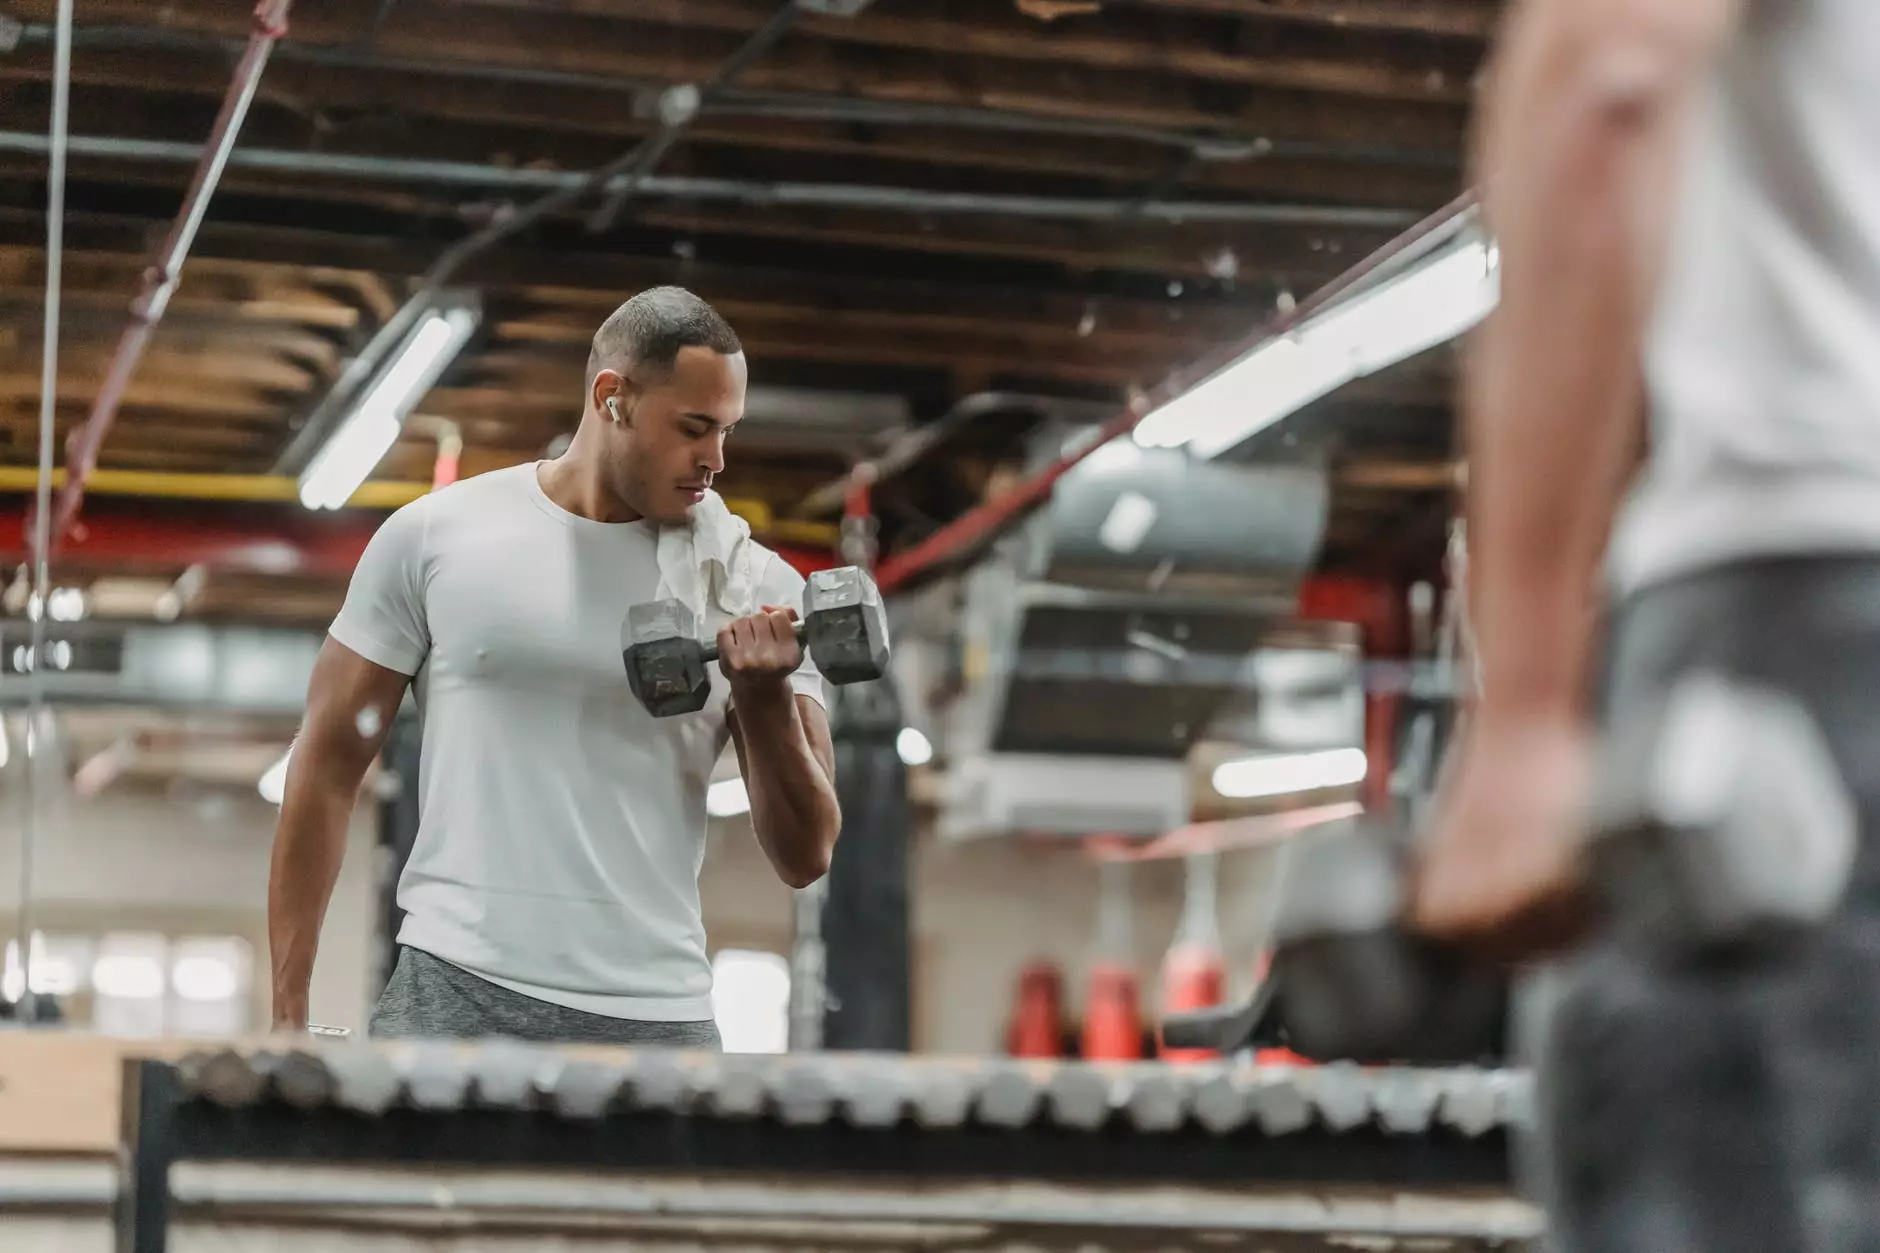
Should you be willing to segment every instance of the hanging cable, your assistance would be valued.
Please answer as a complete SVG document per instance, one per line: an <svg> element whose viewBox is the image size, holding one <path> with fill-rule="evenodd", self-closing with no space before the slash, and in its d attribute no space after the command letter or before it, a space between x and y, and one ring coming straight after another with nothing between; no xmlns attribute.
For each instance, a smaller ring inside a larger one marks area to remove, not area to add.
<svg viewBox="0 0 1880 1253"><path fill-rule="evenodd" d="M179 283L183 266L235 145L275 43L285 36L290 0L259 0L254 10L252 31L245 51L234 72L208 141L201 151L192 184L153 265L145 271L142 288L131 303L129 319L86 421L74 430L69 440L68 471L49 538L54 543L68 531L82 504L85 482L96 468L99 451L114 422L119 405L149 341ZM63 130L56 141L62 163L68 141ZM43 502L34 517L47 515Z"/></svg>

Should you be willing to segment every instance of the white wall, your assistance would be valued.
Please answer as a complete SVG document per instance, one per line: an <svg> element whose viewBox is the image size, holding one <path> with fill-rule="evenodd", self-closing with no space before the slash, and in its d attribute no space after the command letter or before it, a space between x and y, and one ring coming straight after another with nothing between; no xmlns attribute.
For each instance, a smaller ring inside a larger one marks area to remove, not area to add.
<svg viewBox="0 0 1880 1253"><path fill-rule="evenodd" d="M257 797L228 793L189 802L152 794L110 792L89 802L66 798L41 817L34 872L37 925L46 930L152 930L243 935L253 944L257 961L254 1022L266 1025L265 892L275 810ZM915 855L915 1044L924 1051L979 1053L999 1049L1017 975L1032 960L1053 960L1065 970L1069 1008L1077 1008L1097 937L1098 869L1071 844L993 840L948 846L925 840ZM327 918L312 987L312 1015L318 1021L362 1029L368 1011L372 933L377 911L374 808L363 803L355 815L347 857ZM775 877L743 821L715 823L700 884L712 947L752 947L787 952L792 928L792 895ZM1221 919L1233 987L1244 987L1262 926L1271 853L1228 854L1221 872ZM1133 946L1147 1008L1154 1004L1156 966L1174 931L1180 907L1182 872L1178 862L1141 865L1132 870ZM0 926L14 936L13 904L18 900L19 832L17 788L0 829Z"/></svg>
<svg viewBox="0 0 1880 1253"><path fill-rule="evenodd" d="M64 796L42 807L33 844L32 885L36 929L97 934L107 930L238 935L250 940L256 959L253 1023L264 1029L267 1021L265 894L276 809L257 797L225 791L188 801L158 795L110 791L90 801ZM375 906L375 816L370 805L361 805L351 827L348 852L325 925L311 993L314 1020L359 1028L364 1024L367 968ZM21 864L20 796L15 775L0 839L0 922L8 939L16 936Z"/></svg>

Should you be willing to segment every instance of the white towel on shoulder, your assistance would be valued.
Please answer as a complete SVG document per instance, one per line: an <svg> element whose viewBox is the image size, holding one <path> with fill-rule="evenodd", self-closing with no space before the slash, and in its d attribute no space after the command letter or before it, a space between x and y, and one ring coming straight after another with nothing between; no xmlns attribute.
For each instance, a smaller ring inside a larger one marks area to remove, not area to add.
<svg viewBox="0 0 1880 1253"><path fill-rule="evenodd" d="M703 500L690 511L690 526L662 527L657 544L657 564L661 576L655 599L676 598L695 614L701 638L710 638L725 622L757 612L757 551L747 523L731 512L717 493L707 489Z"/></svg>

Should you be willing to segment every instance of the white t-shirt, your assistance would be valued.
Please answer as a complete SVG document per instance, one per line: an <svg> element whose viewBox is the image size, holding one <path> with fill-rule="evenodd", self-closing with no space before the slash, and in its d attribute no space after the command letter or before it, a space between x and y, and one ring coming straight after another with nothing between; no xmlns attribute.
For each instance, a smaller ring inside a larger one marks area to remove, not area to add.
<svg viewBox="0 0 1880 1253"><path fill-rule="evenodd" d="M1880 0L1756 0L1745 8L1742 28L1720 63L1695 125L1665 279L1646 356L1655 432L1651 462L1614 536L1613 573L1621 589L1631 589L1720 563L1765 556L1880 551Z"/></svg>
<svg viewBox="0 0 1880 1253"><path fill-rule="evenodd" d="M653 1021L709 1020L711 980L698 894L709 777L727 741L727 682L713 669L711 699L701 712L655 720L630 692L619 640L628 608L653 599L657 587L656 528L648 522L604 524L569 513L550 501L531 463L470 478L405 506L390 517L366 546L330 635L370 662L413 676L422 725L420 829L397 890L406 917L398 939L494 983L547 1002L608 1016ZM801 608L804 578L766 549L759 554L758 602ZM807 658L791 686L822 702L822 680Z"/></svg>

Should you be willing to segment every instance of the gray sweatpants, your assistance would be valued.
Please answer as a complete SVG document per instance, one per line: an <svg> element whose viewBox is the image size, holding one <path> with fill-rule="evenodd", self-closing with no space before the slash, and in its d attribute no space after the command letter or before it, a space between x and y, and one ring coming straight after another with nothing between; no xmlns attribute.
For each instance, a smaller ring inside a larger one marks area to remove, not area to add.
<svg viewBox="0 0 1880 1253"><path fill-rule="evenodd" d="M1636 713L1691 672L1718 673L1777 688L1802 702L1816 720L1859 807L1863 838L1852 887L1839 917L1806 939L1686 964L1667 963L1609 936L1551 970L1551 1003L1539 1014L1538 1169L1556 1253L1880 1253L1880 557L1828 556L1744 562L1650 588L1620 607L1609 642L1604 700L1614 720Z"/></svg>
<svg viewBox="0 0 1880 1253"><path fill-rule="evenodd" d="M618 1019L547 1003L489 982L421 950L400 945L395 968L371 1016L368 1032L374 1038L476 1038L499 1037L533 1042L650 1045L717 1050L722 1044L714 1021L664 1022Z"/></svg>

